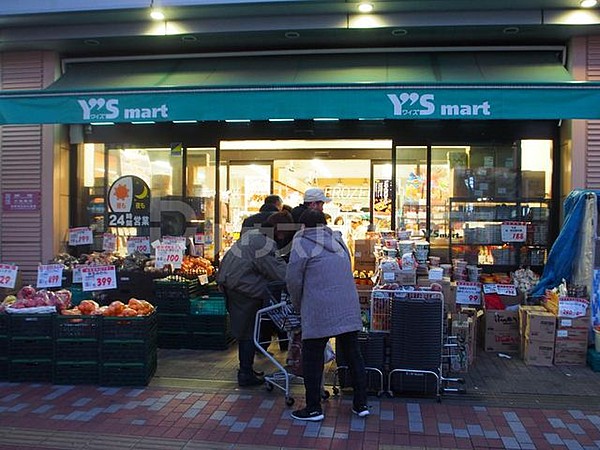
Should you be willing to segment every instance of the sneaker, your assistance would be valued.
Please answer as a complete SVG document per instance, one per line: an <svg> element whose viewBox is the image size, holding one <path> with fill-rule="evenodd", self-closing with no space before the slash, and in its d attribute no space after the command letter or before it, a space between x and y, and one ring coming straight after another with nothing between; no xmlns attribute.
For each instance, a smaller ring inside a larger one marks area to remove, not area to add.
<svg viewBox="0 0 600 450"><path fill-rule="evenodd" d="M244 373L238 372L238 385L241 387L247 387L260 385L264 383L264 378L258 377L253 373Z"/></svg>
<svg viewBox="0 0 600 450"><path fill-rule="evenodd" d="M370 412L367 405L363 405L359 407L352 407L352 412L358 416L361 417L366 417L370 415Z"/></svg>
<svg viewBox="0 0 600 450"><path fill-rule="evenodd" d="M306 408L305 408L291 412L291 417L298 420L309 421L318 422L316 421L321 421L324 419L324 415L322 411L318 410L314 410L310 411Z"/></svg>

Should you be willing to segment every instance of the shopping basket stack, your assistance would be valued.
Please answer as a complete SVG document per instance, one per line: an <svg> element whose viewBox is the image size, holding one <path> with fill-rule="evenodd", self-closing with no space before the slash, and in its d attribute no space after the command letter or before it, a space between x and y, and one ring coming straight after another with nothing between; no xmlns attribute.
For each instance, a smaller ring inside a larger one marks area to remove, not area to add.
<svg viewBox="0 0 600 450"><path fill-rule="evenodd" d="M390 350L390 362L389 385L390 394L399 393L410 393L422 395L440 395L440 384L442 376L443 318L443 297L441 293L422 291L395 291L391 307Z"/></svg>
<svg viewBox="0 0 600 450"><path fill-rule="evenodd" d="M383 378L385 358L385 333L363 332L359 332L358 339L360 350L364 360L367 377L367 388L369 392L374 392L379 395L384 391ZM337 367L336 374L341 388L352 387L352 377L348 365L348 359L345 354L342 347L336 342L336 357ZM333 393L337 393L335 389Z"/></svg>

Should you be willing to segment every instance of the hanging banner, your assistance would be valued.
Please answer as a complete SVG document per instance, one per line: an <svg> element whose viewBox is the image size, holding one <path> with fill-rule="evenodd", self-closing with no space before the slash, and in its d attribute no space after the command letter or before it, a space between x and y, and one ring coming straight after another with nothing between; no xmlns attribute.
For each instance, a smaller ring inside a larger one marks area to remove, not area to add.
<svg viewBox="0 0 600 450"><path fill-rule="evenodd" d="M118 178L111 186L108 195L108 202L107 227L150 227L150 201L151 197L149 188L145 181L139 177L129 175Z"/></svg>

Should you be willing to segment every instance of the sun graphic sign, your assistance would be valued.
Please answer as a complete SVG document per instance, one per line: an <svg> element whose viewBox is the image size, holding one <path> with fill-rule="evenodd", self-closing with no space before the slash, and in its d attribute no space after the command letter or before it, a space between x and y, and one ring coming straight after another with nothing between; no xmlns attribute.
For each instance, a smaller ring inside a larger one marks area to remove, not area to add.
<svg viewBox="0 0 600 450"><path fill-rule="evenodd" d="M109 227L150 227L150 190L145 181L138 177L129 175L118 178L111 186L108 195L108 218L107 222Z"/></svg>

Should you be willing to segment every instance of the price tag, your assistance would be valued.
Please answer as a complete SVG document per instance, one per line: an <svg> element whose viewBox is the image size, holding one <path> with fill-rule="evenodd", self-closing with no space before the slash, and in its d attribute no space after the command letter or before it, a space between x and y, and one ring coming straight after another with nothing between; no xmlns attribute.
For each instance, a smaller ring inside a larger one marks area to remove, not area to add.
<svg viewBox="0 0 600 450"><path fill-rule="evenodd" d="M93 244L93 237L92 230L88 227L79 227L77 228L73 228L69 229L69 237L68 241L70 246L89 245Z"/></svg>
<svg viewBox="0 0 600 450"><path fill-rule="evenodd" d="M164 236L162 239L162 244L173 245L179 246L184 252L187 246L187 238L182 236Z"/></svg>
<svg viewBox="0 0 600 450"><path fill-rule="evenodd" d="M156 247L156 262L155 264L156 268L162 268L166 265L171 265L175 269L180 268L182 263L183 257L183 251L181 247L177 245L171 244L161 244Z"/></svg>
<svg viewBox="0 0 600 450"><path fill-rule="evenodd" d="M107 265L105 266L86 266L81 268L82 282L82 290L85 291L116 289L117 285L116 280L116 273L114 265Z"/></svg>
<svg viewBox="0 0 600 450"><path fill-rule="evenodd" d="M103 250L107 252L115 252L116 250L116 235L111 233L104 233L103 236Z"/></svg>
<svg viewBox="0 0 600 450"><path fill-rule="evenodd" d="M525 242L527 237L527 223L523 222L512 222L508 221L501 224L501 238L502 242Z"/></svg>
<svg viewBox="0 0 600 450"><path fill-rule="evenodd" d="M511 284L497 284L497 292L499 295L512 296L517 296L516 286Z"/></svg>
<svg viewBox="0 0 600 450"><path fill-rule="evenodd" d="M497 293L497 285L492 283L485 283L487 284L483 284L483 290L484 294L490 294Z"/></svg>
<svg viewBox="0 0 600 450"><path fill-rule="evenodd" d="M457 281L456 300L456 304L464 304L477 305L481 304L481 284L474 282L465 282Z"/></svg>
<svg viewBox="0 0 600 450"><path fill-rule="evenodd" d="M75 264L73 267L72 279L72 283L82 283L82 279L81 268L86 266L79 264Z"/></svg>
<svg viewBox="0 0 600 450"><path fill-rule="evenodd" d="M0 264L0 288L14 288L17 278L18 266L14 265L4 264Z"/></svg>
<svg viewBox="0 0 600 450"><path fill-rule="evenodd" d="M589 300L581 298L569 297L560 297L558 304L558 312L557 316L563 318L574 318L583 317L587 315L587 310L590 304Z"/></svg>
<svg viewBox="0 0 600 450"><path fill-rule="evenodd" d="M62 284L62 277L64 266L61 264L50 264L46 265L38 265L37 284L37 288L60 287Z"/></svg>
<svg viewBox="0 0 600 450"><path fill-rule="evenodd" d="M204 244L205 242L205 234L203 233L195 233L194 239L194 243L197 244Z"/></svg>
<svg viewBox="0 0 600 450"><path fill-rule="evenodd" d="M129 237L127 243L127 250L128 254L132 254L136 252L147 254L150 254L151 250L150 242L149 237L145 236L141 236L139 237Z"/></svg>
<svg viewBox="0 0 600 450"><path fill-rule="evenodd" d="M208 275L206 274L202 274L198 276L198 280L200 284L200 285L204 285L208 284L209 280L208 279Z"/></svg>

